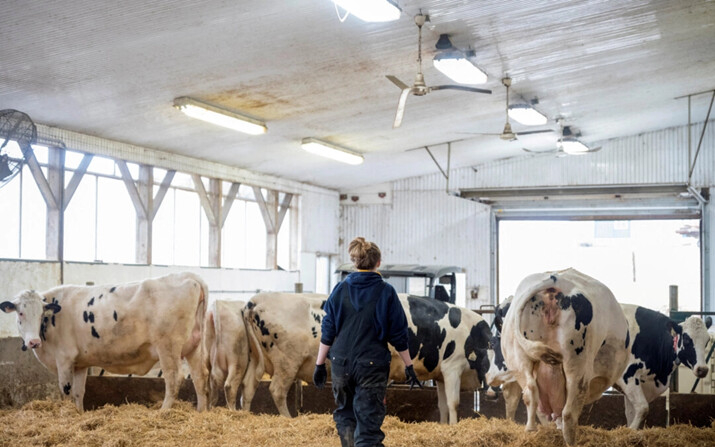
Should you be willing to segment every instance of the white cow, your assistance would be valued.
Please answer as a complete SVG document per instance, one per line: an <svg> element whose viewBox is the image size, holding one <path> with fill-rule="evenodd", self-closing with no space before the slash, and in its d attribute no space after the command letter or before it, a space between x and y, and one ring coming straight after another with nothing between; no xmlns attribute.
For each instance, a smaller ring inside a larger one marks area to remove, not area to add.
<svg viewBox="0 0 715 447"><path fill-rule="evenodd" d="M523 397L527 407L527 431L535 431L537 407L542 416L552 419L562 419L564 440L570 445L575 444L578 419L584 404L597 400L619 377L625 368L628 357L627 345L628 323L614 296L604 284L574 269L534 274L527 277L519 284L510 309L505 319L502 334L502 350L507 365L524 391Z"/></svg>
<svg viewBox="0 0 715 447"><path fill-rule="evenodd" d="M40 362L58 376L60 389L65 396L71 396L77 408L82 412L87 369L94 365L113 373L144 375L159 361L165 382L165 396L161 409L171 408L179 392L181 359L185 357L189 365L197 396L197 409L205 409L207 400L206 371L201 360L201 336L208 293L208 287L200 277L191 273L179 273L133 283L101 286L60 286L41 293L33 291L23 291L11 301L0 302L0 308L6 312L16 312L18 328L24 344L30 347Z"/></svg>
<svg viewBox="0 0 715 447"><path fill-rule="evenodd" d="M256 294L245 305L244 316L250 349L249 366L244 379L243 408L249 410L257 386L264 373L271 376L270 392L280 414L286 417L291 417L286 402L288 391L296 379L311 383L320 340L322 318L326 314L322 309L328 296L320 294L300 294L273 292Z"/></svg>
<svg viewBox="0 0 715 447"><path fill-rule="evenodd" d="M624 393L627 423L630 427L636 429L641 427L649 411L649 403L669 388L671 372L681 363L691 369L696 377L703 378L707 375L709 369L706 363L706 345L710 339L705 323L701 318L694 316L689 317L679 325L661 313L637 305L622 304L621 306L628 321L631 346L628 364L615 386Z"/></svg>
<svg viewBox="0 0 715 447"><path fill-rule="evenodd" d="M214 406L218 399L218 390L223 388L228 408L236 409L238 391L248 367L249 352L248 341L242 313L245 301L238 301L216 300L210 304L206 312L203 342L204 364L210 370L209 391L209 405Z"/></svg>

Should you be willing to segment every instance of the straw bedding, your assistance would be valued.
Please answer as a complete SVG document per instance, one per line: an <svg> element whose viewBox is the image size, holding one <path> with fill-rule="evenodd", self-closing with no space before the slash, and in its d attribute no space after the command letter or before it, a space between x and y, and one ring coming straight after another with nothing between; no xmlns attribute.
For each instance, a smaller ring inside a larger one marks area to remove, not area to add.
<svg viewBox="0 0 715 447"><path fill-rule="evenodd" d="M135 404L116 406L107 405L97 410L78 413L71 402L34 401L17 410L0 410L0 447L55 446L127 447L134 446L201 447L240 446L252 447L275 446L279 447L310 446L328 447L340 445L331 416L327 414L305 414L293 419L218 408L198 414L190 403L179 402L169 411L160 411L158 404L151 408ZM451 426L434 423L405 423L388 415L383 426L386 436L385 447L427 447L444 446L497 447L508 446L521 447L564 446L561 433L554 428L543 427L534 433L525 433L523 426L507 420L479 418L462 420L457 425ZM667 428L654 428L638 431L627 429L607 430L584 427L579 428L578 445L585 446L631 447L636 446L715 446L715 424L709 428L695 428L684 424Z"/></svg>

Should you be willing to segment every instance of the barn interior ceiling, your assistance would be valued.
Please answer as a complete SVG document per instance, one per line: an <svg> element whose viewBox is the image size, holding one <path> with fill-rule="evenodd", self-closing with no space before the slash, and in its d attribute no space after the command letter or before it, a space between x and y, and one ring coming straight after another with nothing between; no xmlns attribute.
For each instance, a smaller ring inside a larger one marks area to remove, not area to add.
<svg viewBox="0 0 715 447"><path fill-rule="evenodd" d="M447 142L451 140L451 168L467 167L507 157L535 157L534 152L553 150L560 134L558 121L579 131L581 140L592 147L605 140L688 123L688 98L675 98L715 88L715 1L700 1L512 0L397 0L403 12L397 21L370 24L350 15L343 21L331 0L205 2L194 0L121 1L81 0L42 2L4 0L0 20L0 108L25 111L35 122L128 143L342 190L439 171L426 152L409 150L427 145L438 160L446 160ZM399 91L385 75L393 75L409 84L417 69L417 33L414 17L421 13L430 16L422 31L423 72L427 85L454 84L431 64L440 35L446 34L454 47L474 54L472 59L489 79L477 87L493 91L491 95L449 90L408 99L402 124L393 130ZM252 116L267 124L266 134L251 136L192 119L173 108L173 100L184 95ZM553 129L557 132L518 135L536 128L510 122L518 138L509 142L498 137L504 128L506 91L501 78L511 77L510 103L530 103L538 97L538 108L549 120L537 129ZM303 138L316 138L362 153L365 162L357 166L347 165L300 150ZM703 121L711 96L697 95L691 101L693 122Z"/></svg>

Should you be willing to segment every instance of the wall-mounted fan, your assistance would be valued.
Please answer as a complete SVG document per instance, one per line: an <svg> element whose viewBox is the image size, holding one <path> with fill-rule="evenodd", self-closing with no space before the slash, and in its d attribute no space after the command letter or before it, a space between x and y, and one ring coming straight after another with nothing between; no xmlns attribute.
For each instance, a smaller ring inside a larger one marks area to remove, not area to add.
<svg viewBox="0 0 715 447"><path fill-rule="evenodd" d="M402 90L398 103L397 111L393 125L393 129L399 127L402 121L407 98L411 94L417 96L423 96L435 90L444 90L451 89L477 93L492 94L491 90L477 88L458 85L447 85L427 86L424 80L424 76L422 72L421 39L421 35L422 27L429 18L424 15L420 14L415 17L415 22L418 27L418 70L413 85L409 86L393 75L386 75L387 78Z"/></svg>
<svg viewBox="0 0 715 447"><path fill-rule="evenodd" d="M512 141L516 140L518 136L546 133L554 132L554 129L542 129L518 132L513 132L509 119L509 91L512 80L508 77L502 78L502 83L506 88L506 120L505 125L501 133L485 133L463 132L474 135L487 135L498 136L503 140L508 141Z"/></svg>
<svg viewBox="0 0 715 447"><path fill-rule="evenodd" d="M37 131L34 123L27 114L13 109L0 110L0 138L2 142L0 145L0 187L10 182L20 171L25 158L25 154L37 140ZM20 154L11 154L8 147L9 141L15 141L21 150Z"/></svg>

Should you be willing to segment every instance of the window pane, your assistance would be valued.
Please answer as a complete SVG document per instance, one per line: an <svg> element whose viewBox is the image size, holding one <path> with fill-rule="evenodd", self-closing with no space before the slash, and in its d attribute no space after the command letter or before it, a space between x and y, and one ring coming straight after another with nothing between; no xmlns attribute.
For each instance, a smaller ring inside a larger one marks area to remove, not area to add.
<svg viewBox="0 0 715 447"><path fill-rule="evenodd" d="M20 257L24 259L46 259L46 224L47 208L45 202L27 165L23 165L22 186L22 213L21 244ZM46 169L42 168L43 173L46 177Z"/></svg>
<svg viewBox="0 0 715 447"><path fill-rule="evenodd" d="M279 230L277 244L277 261L278 265L285 270L290 270L290 226L291 210L289 209L286 213L285 217Z"/></svg>
<svg viewBox="0 0 715 447"><path fill-rule="evenodd" d="M200 259L200 228L199 226L201 210L198 195L192 191L176 190L175 217L174 264L178 265L193 266L199 265Z"/></svg>
<svg viewBox="0 0 715 447"><path fill-rule="evenodd" d="M78 168L85 154L68 150L67 150L65 154L65 169L75 170ZM66 173L65 176L71 178L71 173Z"/></svg>
<svg viewBox="0 0 715 447"><path fill-rule="evenodd" d="M44 146L36 145L32 146L35 157L40 164L47 164L48 162L48 148Z"/></svg>
<svg viewBox="0 0 715 447"><path fill-rule="evenodd" d="M20 228L20 194L21 176L17 175L11 181L0 188L0 210L2 210L2 231L0 231L0 258L19 258Z"/></svg>
<svg viewBox="0 0 715 447"><path fill-rule="evenodd" d="M123 181L114 179L98 178L97 239L97 258L105 262L130 263L135 263L135 248L136 216L134 208Z"/></svg>
<svg viewBox="0 0 715 447"><path fill-rule="evenodd" d="M84 175L77 189L65 211L64 240L64 256L66 260L93 262L96 258L95 248L96 234L95 220L96 216L96 176ZM67 176L66 180L68 183L71 177Z"/></svg>
<svg viewBox="0 0 715 447"><path fill-rule="evenodd" d="M167 193L153 221L152 250L152 264L170 265L174 264L174 213L175 195L176 189L170 188ZM154 186L154 195L156 195L159 187Z"/></svg>
<svg viewBox="0 0 715 447"><path fill-rule="evenodd" d="M200 216L200 238L201 242L200 251L200 257L199 261L201 266L210 266L209 259L210 255L209 240L209 229L210 231L208 220L204 211L203 208L199 208Z"/></svg>
<svg viewBox="0 0 715 447"><path fill-rule="evenodd" d="M107 175L115 175L115 163L113 159L95 155L92 160L88 168L88 172Z"/></svg>
<svg viewBox="0 0 715 447"><path fill-rule="evenodd" d="M229 212L222 230L222 266L229 268L238 268L244 265L245 251L244 237L245 235L245 206L246 202L241 200L235 200Z"/></svg>
<svg viewBox="0 0 715 447"><path fill-rule="evenodd" d="M246 256L242 267L247 268L262 269L266 269L266 230L260 210L258 206L255 202L248 202L246 205L246 230L244 236L244 244Z"/></svg>

